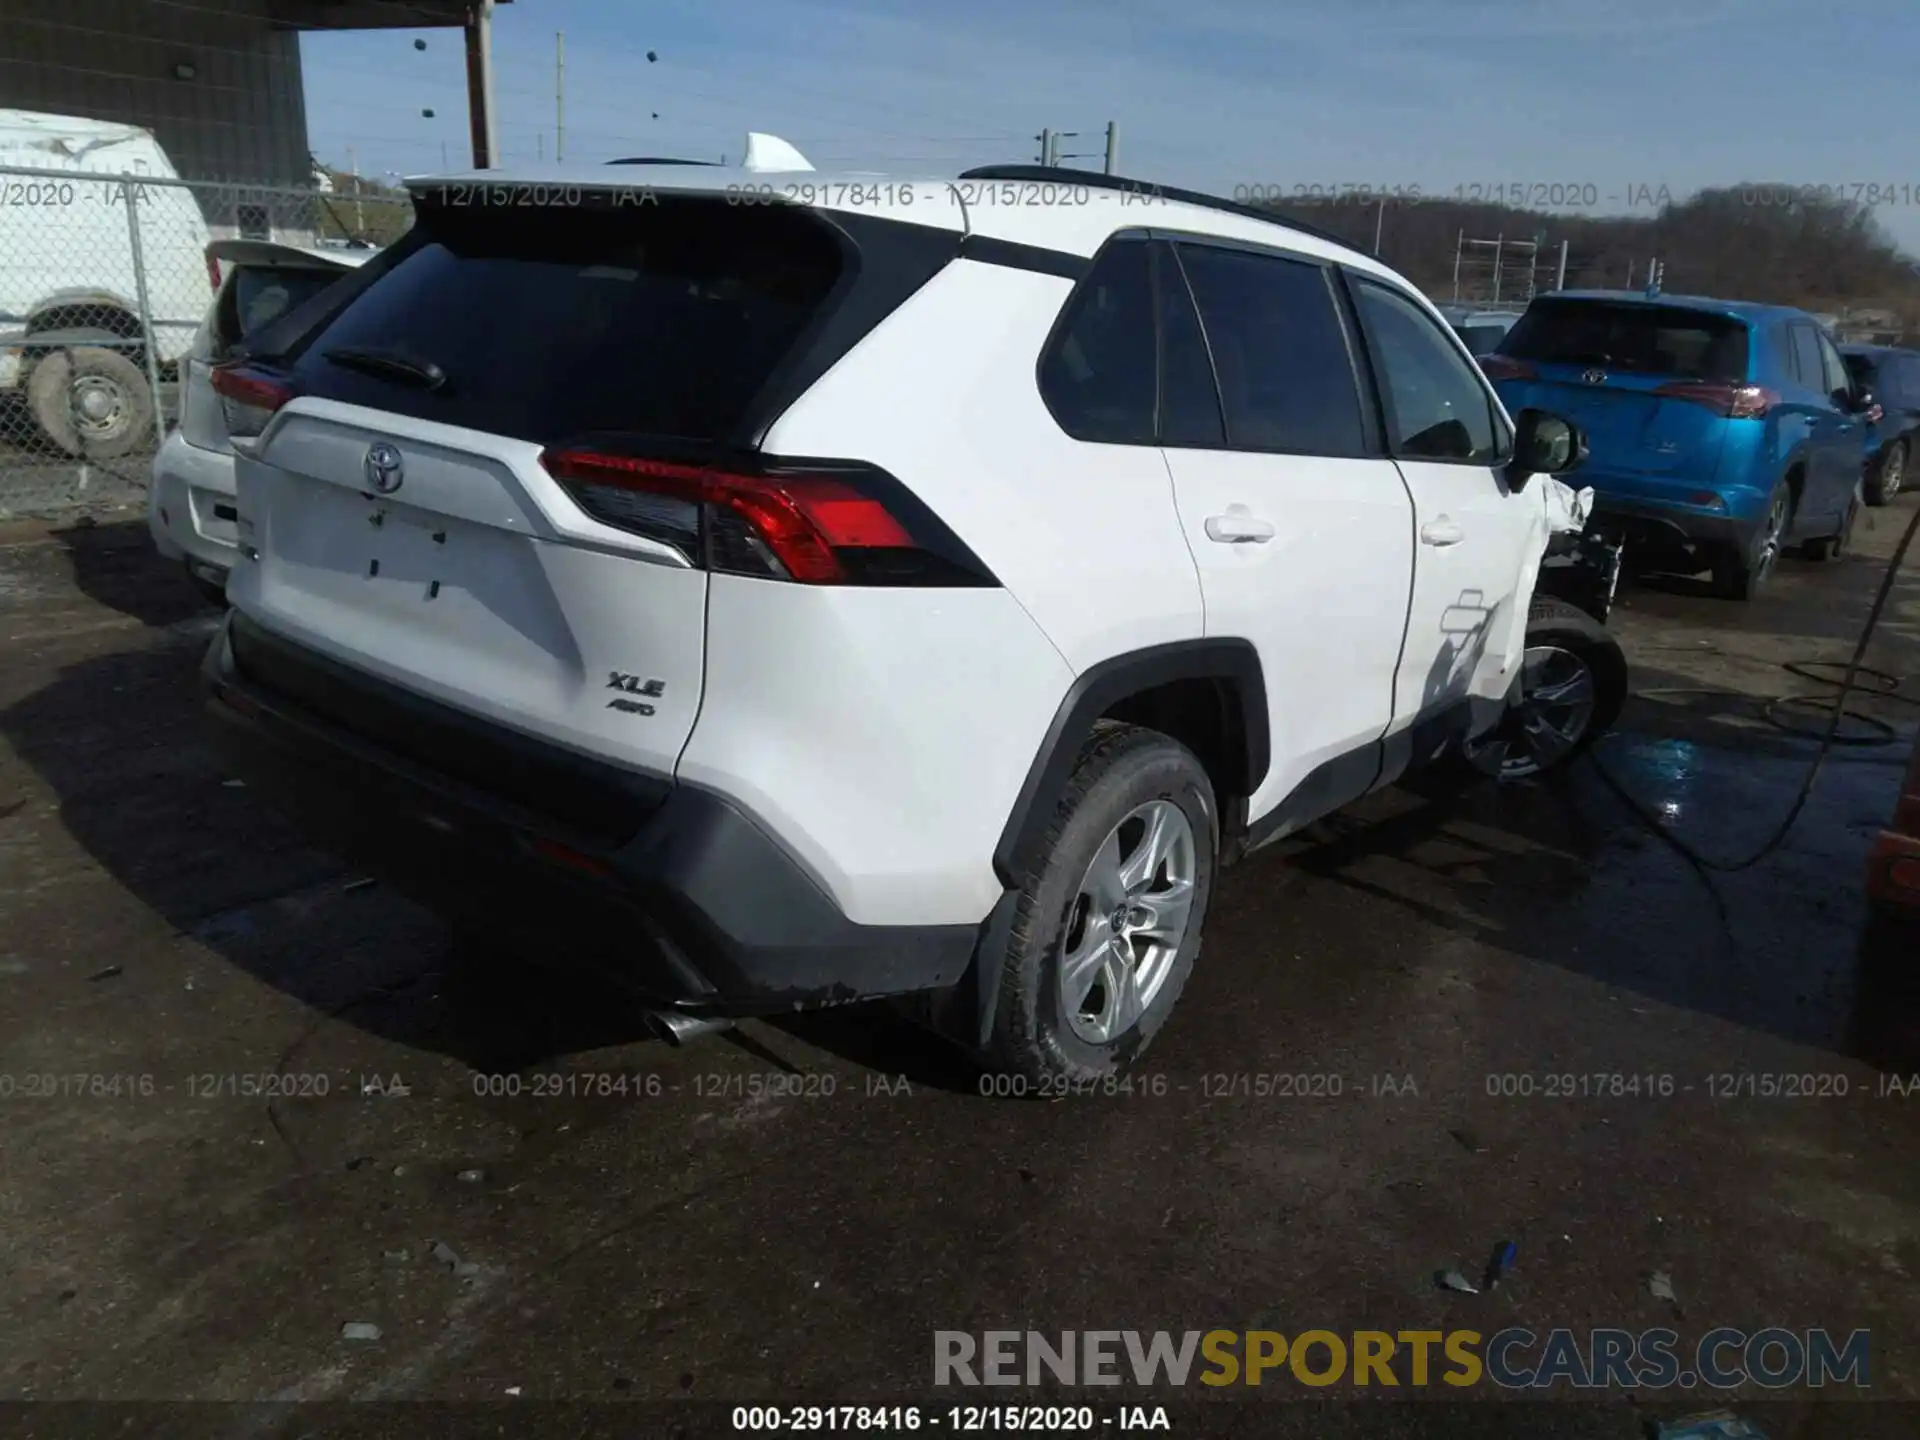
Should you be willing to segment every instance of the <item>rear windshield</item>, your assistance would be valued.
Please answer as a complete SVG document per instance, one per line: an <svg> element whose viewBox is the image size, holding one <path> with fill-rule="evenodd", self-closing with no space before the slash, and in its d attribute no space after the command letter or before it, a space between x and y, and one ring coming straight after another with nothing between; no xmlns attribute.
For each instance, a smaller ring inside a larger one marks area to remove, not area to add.
<svg viewBox="0 0 1920 1440"><path fill-rule="evenodd" d="M1748 378L1748 328L1736 319L1678 307L1579 300L1544 300L1533 303L1497 348L1502 354L1539 363L1593 366L1619 371L1666 375L1689 379L1738 381Z"/></svg>
<svg viewBox="0 0 1920 1440"><path fill-rule="evenodd" d="M1456 329L1470 353L1477 357L1488 353L1494 349L1507 332L1508 326L1498 323L1461 323Z"/></svg>
<svg viewBox="0 0 1920 1440"><path fill-rule="evenodd" d="M223 307L222 340L229 345L243 341L338 281L342 271L301 268L280 269L262 266L245 266L236 271L230 287L231 307Z"/></svg>
<svg viewBox="0 0 1920 1440"><path fill-rule="evenodd" d="M423 206L418 221L427 242L372 285L302 349L293 371L301 392L544 444L592 432L626 432L710 441L729 434L840 277L841 253L831 231L805 211L783 206L732 206L718 200L678 198L610 209Z"/></svg>

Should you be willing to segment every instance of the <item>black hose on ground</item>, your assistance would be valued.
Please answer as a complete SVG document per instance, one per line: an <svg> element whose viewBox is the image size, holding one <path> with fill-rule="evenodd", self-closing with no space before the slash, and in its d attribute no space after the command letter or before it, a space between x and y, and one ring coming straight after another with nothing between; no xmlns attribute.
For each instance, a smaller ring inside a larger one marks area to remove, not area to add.
<svg viewBox="0 0 1920 1440"><path fill-rule="evenodd" d="M1920 508L1916 511L1891 559L1842 678L1837 682L1810 672L1816 668L1832 668L1837 662L1811 661L1787 662L1789 672L1820 683L1840 685L1822 741L1789 811L1764 844L1747 857L1730 862L1709 857L1685 841L1639 801L1589 752L1595 771L1645 826L1700 870L1733 874L1751 868L1783 845L1810 798L1828 757L1837 746L1887 744L1895 734L1885 723L1846 709L1846 703L1864 674L1876 678L1878 698L1920 704L1915 698L1896 694L1902 679L1861 663L1890 598L1904 559L1920 528ZM1782 723L1775 712L1782 706L1807 703L1822 697L1796 696L1770 702L1763 713L1778 728L1810 737L1810 732ZM1843 720L1850 717L1885 731L1885 736L1842 738L1839 734ZM1642 693L1707 693L1687 690L1651 691Z"/></svg>

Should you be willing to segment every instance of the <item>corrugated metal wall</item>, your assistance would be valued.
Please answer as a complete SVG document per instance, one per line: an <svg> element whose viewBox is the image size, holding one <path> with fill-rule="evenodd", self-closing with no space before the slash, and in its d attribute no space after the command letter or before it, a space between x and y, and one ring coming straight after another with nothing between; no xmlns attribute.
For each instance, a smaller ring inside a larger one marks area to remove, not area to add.
<svg viewBox="0 0 1920 1440"><path fill-rule="evenodd" d="M273 29L247 13L264 7L216 0L0 0L0 106L75 115L141 125L152 130L184 178L308 186L312 178L297 32ZM175 78L179 65L192 66L193 79Z"/></svg>

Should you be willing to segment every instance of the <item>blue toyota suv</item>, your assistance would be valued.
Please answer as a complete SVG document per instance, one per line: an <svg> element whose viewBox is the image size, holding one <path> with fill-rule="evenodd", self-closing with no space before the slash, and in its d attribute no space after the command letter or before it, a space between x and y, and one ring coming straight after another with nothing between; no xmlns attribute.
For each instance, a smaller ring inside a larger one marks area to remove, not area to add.
<svg viewBox="0 0 1920 1440"><path fill-rule="evenodd" d="M1532 406L1566 417L1586 431L1591 449L1581 482L1596 489L1594 528L1623 536L1630 549L1712 573L1717 593L1748 600L1767 582L1782 551L1794 546L1817 558L1836 558L1846 547L1861 500L1866 436L1875 398L1858 384L1816 318L1796 309L1701 298L1600 291L1569 291L1536 298L1495 350L1480 360L1511 414Z"/></svg>

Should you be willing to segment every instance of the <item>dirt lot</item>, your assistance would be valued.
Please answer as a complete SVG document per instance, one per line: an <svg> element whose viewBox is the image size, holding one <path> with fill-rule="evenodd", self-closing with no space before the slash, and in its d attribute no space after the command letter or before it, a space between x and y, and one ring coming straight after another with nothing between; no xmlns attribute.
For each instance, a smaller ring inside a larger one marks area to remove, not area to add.
<svg viewBox="0 0 1920 1440"><path fill-rule="evenodd" d="M935 1329L1352 1329L1780 1326L1872 1331L1871 1397L1816 1412L1730 1401L1782 1435L1920 1434L1920 1383L1920 1100L1879 1092L1920 1068L1913 939L1863 931L1862 855L1883 820L1920 710L1875 702L1903 743L1840 751L1782 853L1711 884L1638 823L1597 771L1449 802L1398 789L1232 872L1218 893L1205 956L1135 1095L1039 1103L983 1099L973 1074L916 1032L857 1011L762 1025L670 1050L620 998L551 968L488 981L450 963L436 922L301 841L216 769L198 739L196 663L215 620L130 523L0 532L0 1078L0 1341L0 1401L443 1401L484 1403L485 1433L532 1434L555 1401L614 1402L628 1434L656 1433L710 1401L897 1402L930 1397ZM1780 663L1844 658L1914 496L1833 567L1798 563L1753 607L1704 599L1683 582L1629 588L1616 618L1642 691L1599 759L1624 788L1712 853L1747 851L1786 813L1813 747L1762 722L1757 698L1813 690ZM1354 1417L1289 1380L1204 1407L1177 1396L1176 1433L1398 1434L1637 1435L1641 1417L1720 1403L1714 1394L1612 1394L1602 1406L1392 1405ZM119 1420L59 1408L4 1411L10 1432L158 1433L339 1434L334 1427L241 1408L124 1410ZM1920 557L1869 660L1920 690ZM1671 1096L1546 1098L1547 1075L1673 1076ZM1497 1240L1518 1241L1517 1270L1494 1294L1442 1293L1435 1270L1479 1267ZM1338 1098L1260 1098L1229 1076L1341 1076ZM1748 1096L1772 1075L1828 1076L1823 1099ZM255 1076L292 1077L295 1095L252 1094ZM1676 1302L1650 1294L1651 1272L1670 1276Z"/></svg>

